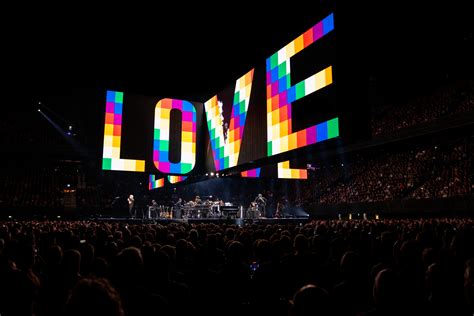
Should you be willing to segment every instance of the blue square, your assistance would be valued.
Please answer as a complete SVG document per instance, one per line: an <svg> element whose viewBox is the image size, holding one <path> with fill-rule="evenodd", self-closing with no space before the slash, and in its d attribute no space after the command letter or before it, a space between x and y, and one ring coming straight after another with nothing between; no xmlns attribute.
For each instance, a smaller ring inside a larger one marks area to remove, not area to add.
<svg viewBox="0 0 474 316"><path fill-rule="evenodd" d="M115 102L115 91L107 91L106 96L106 101L109 102Z"/></svg>
<svg viewBox="0 0 474 316"><path fill-rule="evenodd" d="M182 164L178 163L170 163L170 173L180 174L181 173L180 166Z"/></svg>
<svg viewBox="0 0 474 316"><path fill-rule="evenodd" d="M277 67L273 69L272 68L270 75L271 73L271 81L272 83L277 81L278 79L278 67Z"/></svg>
<svg viewBox="0 0 474 316"><path fill-rule="evenodd" d="M323 21L323 36L334 29L334 20L333 13L332 13L326 17Z"/></svg>
<svg viewBox="0 0 474 316"><path fill-rule="evenodd" d="M328 138L327 133L327 122L323 122L323 123L318 124L316 128L317 128L317 142L323 141L327 139Z"/></svg>
<svg viewBox="0 0 474 316"><path fill-rule="evenodd" d="M122 103L115 103L114 110L114 114L122 114Z"/></svg>
<svg viewBox="0 0 474 316"><path fill-rule="evenodd" d="M287 98L287 103L290 103L295 101L296 99L296 88L297 87L293 86L288 89Z"/></svg>

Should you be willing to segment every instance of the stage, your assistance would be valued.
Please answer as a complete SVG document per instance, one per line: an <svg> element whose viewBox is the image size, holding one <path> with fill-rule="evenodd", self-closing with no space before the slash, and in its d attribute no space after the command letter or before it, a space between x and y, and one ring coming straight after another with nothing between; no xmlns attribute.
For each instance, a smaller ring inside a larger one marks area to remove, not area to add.
<svg viewBox="0 0 474 316"><path fill-rule="evenodd" d="M94 217L87 220L97 221L116 222L126 222L130 224L161 224L165 225L173 223L191 224L208 223L220 224L239 225L239 226L256 224L261 225L288 224L293 223L293 224L302 225L310 221L308 217L294 218L257 218L253 219L231 218L199 218L177 219L160 218L156 219L141 219L125 217Z"/></svg>

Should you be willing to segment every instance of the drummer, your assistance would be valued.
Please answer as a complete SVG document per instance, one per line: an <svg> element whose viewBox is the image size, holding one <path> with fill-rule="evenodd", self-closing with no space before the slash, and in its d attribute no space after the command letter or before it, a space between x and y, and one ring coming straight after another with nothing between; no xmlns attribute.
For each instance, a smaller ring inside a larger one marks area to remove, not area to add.
<svg viewBox="0 0 474 316"><path fill-rule="evenodd" d="M194 205L200 205L202 204L202 200L201 200L200 196L196 195L195 199L194 200Z"/></svg>

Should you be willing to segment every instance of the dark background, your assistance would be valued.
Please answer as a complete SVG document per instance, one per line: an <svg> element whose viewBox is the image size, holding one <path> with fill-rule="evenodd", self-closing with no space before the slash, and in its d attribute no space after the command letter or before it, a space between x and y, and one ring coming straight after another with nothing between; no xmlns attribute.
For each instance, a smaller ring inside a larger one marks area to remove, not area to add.
<svg viewBox="0 0 474 316"><path fill-rule="evenodd" d="M57 122L65 126L73 124L78 134L80 149L43 147L33 151L21 143L1 147L5 159L19 152L49 155L54 151L61 156L78 156L92 158L100 166L103 135L104 109L104 94L107 89L151 96L160 96L195 101L204 101L227 87L250 69L264 63L265 59L316 23L331 10L335 13L336 30L327 36L335 36L334 74L336 83L330 89L337 95L335 111L346 113L341 119L342 145L371 137L369 127L371 108L396 102L435 89L447 80L472 77L472 24L466 3L432 3L418 7L407 1L376 3L317 1L313 2L293 1L283 6L272 2L254 3L242 1L226 8L200 3L182 5L170 3L166 8L153 5L132 4L103 7L82 5L71 8L40 4L27 7L5 6L1 20L2 50L1 75L3 91L1 101L2 119L33 132L51 128L44 119L34 114L40 102L57 114ZM291 60L294 83L314 72L298 61L305 54L305 50ZM331 106L335 102L322 91L313 95ZM251 143L244 140L243 147Z"/></svg>

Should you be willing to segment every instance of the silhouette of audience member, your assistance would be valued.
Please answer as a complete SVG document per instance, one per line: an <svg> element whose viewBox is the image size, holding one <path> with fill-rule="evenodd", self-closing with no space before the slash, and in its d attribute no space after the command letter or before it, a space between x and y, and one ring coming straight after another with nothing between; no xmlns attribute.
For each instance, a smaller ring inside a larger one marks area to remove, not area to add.
<svg viewBox="0 0 474 316"><path fill-rule="evenodd" d="M331 310L330 297L327 291L322 288L315 285L310 284L304 286L298 290L296 292L290 302L290 307L289 316L303 316L316 315L320 316L331 315L333 314Z"/></svg>
<svg viewBox="0 0 474 316"><path fill-rule="evenodd" d="M100 278L93 278L91 279L81 279L72 290L69 296L65 309L66 315L73 316L123 316L124 314L120 297L118 293L106 279Z"/></svg>
<svg viewBox="0 0 474 316"><path fill-rule="evenodd" d="M367 273L365 271L361 256L357 253L352 251L346 251L340 262L340 267L342 275L342 281L333 288L333 294L338 315L355 315L359 312L366 310L368 303L366 299L366 294L370 289L365 282Z"/></svg>
<svg viewBox="0 0 474 316"><path fill-rule="evenodd" d="M367 316L390 315L401 315L400 307L400 285L397 274L393 270L389 269L384 269L379 271L375 278L373 289L374 309L367 313L361 315Z"/></svg>
<svg viewBox="0 0 474 316"><path fill-rule="evenodd" d="M464 276L464 293L467 309L471 314L474 314L474 258L472 258L467 261L465 265Z"/></svg>

